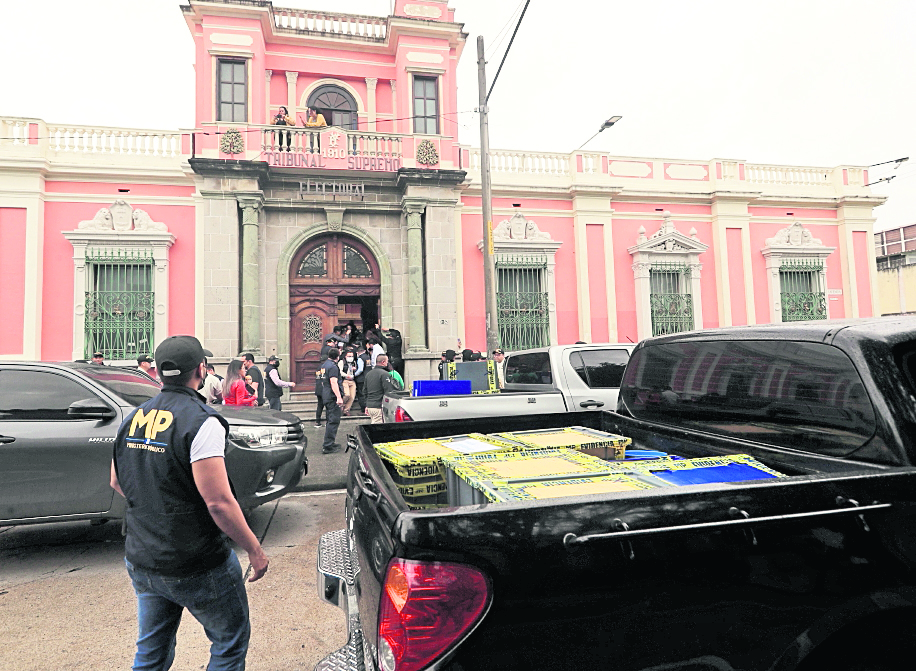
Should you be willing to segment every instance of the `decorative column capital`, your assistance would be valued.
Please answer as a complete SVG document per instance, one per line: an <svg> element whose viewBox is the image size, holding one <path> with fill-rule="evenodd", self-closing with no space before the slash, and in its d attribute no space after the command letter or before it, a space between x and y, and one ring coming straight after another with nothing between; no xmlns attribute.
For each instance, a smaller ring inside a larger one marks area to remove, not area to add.
<svg viewBox="0 0 916 671"><path fill-rule="evenodd" d="M236 198L239 205L242 209L242 225L258 225L258 214L264 203L264 197L260 194L255 195L238 195Z"/></svg>
<svg viewBox="0 0 916 671"><path fill-rule="evenodd" d="M427 205L425 201L404 201L403 206L403 211L407 218L407 226L408 230L422 228L422 216L425 211Z"/></svg>
<svg viewBox="0 0 916 671"><path fill-rule="evenodd" d="M396 91L396 80L389 80L390 87L393 92Z"/></svg>
<svg viewBox="0 0 916 671"><path fill-rule="evenodd" d="M273 73L273 69L266 69L265 72L265 78L268 82L271 78Z"/></svg>
<svg viewBox="0 0 916 671"><path fill-rule="evenodd" d="M378 78L365 78L367 86L370 91L374 91L377 86Z"/></svg>
<svg viewBox="0 0 916 671"><path fill-rule="evenodd" d="M298 71L294 72L290 71L286 71L286 78L288 83L294 83L298 80L299 73Z"/></svg>

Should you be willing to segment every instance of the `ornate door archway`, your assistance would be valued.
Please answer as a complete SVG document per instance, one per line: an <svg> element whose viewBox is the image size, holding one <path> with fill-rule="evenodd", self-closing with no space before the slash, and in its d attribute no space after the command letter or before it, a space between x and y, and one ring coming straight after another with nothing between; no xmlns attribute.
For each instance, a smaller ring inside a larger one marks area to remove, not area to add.
<svg viewBox="0 0 916 671"><path fill-rule="evenodd" d="M380 274L377 260L365 245L355 238L339 233L333 233L308 240L294 256L289 269L289 286L291 378L307 392L311 387L315 372L320 365L320 353L324 335L330 333L335 325L353 321L361 331L379 321Z"/></svg>

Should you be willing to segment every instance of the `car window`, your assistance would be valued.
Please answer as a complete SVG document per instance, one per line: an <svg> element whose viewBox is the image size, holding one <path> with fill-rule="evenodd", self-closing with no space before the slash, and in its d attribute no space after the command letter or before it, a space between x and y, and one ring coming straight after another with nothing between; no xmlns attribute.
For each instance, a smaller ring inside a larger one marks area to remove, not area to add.
<svg viewBox="0 0 916 671"><path fill-rule="evenodd" d="M683 425L739 438L839 456L847 454L865 443L875 432L875 414L860 378L849 358L837 348L821 343L782 341L692 341L647 346L634 353L622 384L620 400L633 417Z"/></svg>
<svg viewBox="0 0 916 671"><path fill-rule="evenodd" d="M160 385L153 380L134 370L109 367L93 366L79 369L81 372L121 398L130 405L138 406L159 394L161 390Z"/></svg>
<svg viewBox="0 0 916 671"><path fill-rule="evenodd" d="M909 383L913 392L916 392L916 350L909 349L911 350L904 352L900 358L900 365L905 377Z"/></svg>
<svg viewBox="0 0 916 671"><path fill-rule="evenodd" d="M553 381L548 352L531 352L533 353L515 354L506 359L505 376L506 383L523 384L533 384L552 385Z"/></svg>
<svg viewBox="0 0 916 671"><path fill-rule="evenodd" d="M619 388L630 354L626 350L614 349L605 349L603 350L584 350L570 354L570 363L581 379L591 388Z"/></svg>
<svg viewBox="0 0 916 671"><path fill-rule="evenodd" d="M4 369L0 371L0 420L67 420L69 406L76 401L98 398L93 392L75 381L60 374L48 371Z"/></svg>

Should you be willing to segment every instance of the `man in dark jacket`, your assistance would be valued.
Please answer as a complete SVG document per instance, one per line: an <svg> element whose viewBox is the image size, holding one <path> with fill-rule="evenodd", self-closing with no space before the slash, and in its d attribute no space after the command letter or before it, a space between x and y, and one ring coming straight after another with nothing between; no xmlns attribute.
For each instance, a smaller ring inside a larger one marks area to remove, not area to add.
<svg viewBox="0 0 916 671"><path fill-rule="evenodd" d="M322 398L323 404L327 414L327 421L322 451L325 455L340 450L340 445L335 441L341 418L343 402L342 393L341 374L338 362L340 355L340 350L332 347L328 352L328 357L319 370L323 373Z"/></svg>
<svg viewBox="0 0 916 671"><path fill-rule="evenodd" d="M265 399L265 387L262 373L259 368L255 365L255 359L253 353L245 353L243 363L247 375L251 376L253 383L256 383L256 387L258 398L258 406L264 405Z"/></svg>
<svg viewBox="0 0 916 671"><path fill-rule="evenodd" d="M161 342L154 355L164 385L161 392L128 415L117 433L111 470L111 486L126 498L125 562L137 596L139 632L134 668L165 669L172 665L178 625L185 607L203 626L212 644L209 668L244 668L250 634L248 602L240 563L224 538L223 532L247 552L253 572L249 582L262 578L270 562L247 523L231 489L224 461L228 424L198 393L206 374L205 351L193 336L173 336Z"/></svg>
<svg viewBox="0 0 916 671"><path fill-rule="evenodd" d="M282 409L281 400L284 388L294 388L296 383L284 381L280 379L278 370L280 363L280 359L273 355L268 358L268 363L266 369L265 394L270 408L278 411Z"/></svg>
<svg viewBox="0 0 916 671"><path fill-rule="evenodd" d="M382 401L385 394L392 391L396 391L398 387L393 380L391 374L386 368L388 364L388 357L384 354L379 354L376 360L376 366L365 375L365 383L367 410L371 420L371 424L378 424L383 423L382 412Z"/></svg>

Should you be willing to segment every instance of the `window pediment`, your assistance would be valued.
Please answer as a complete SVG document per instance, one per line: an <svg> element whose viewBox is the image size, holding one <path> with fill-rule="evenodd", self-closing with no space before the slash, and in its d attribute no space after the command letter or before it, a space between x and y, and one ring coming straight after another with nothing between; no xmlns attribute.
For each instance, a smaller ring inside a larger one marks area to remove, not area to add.
<svg viewBox="0 0 916 671"><path fill-rule="evenodd" d="M837 248L825 246L820 239L815 238L810 231L798 221L787 227L782 229L772 238L767 239L762 252L764 256L826 258Z"/></svg>
<svg viewBox="0 0 916 671"><path fill-rule="evenodd" d="M647 237L645 228L641 226L638 231L637 238L637 244L627 250L632 255L639 253L664 254L702 254L709 246L699 241L696 229L692 229L689 235L685 235L677 230L671 220L670 212L665 211L662 225L658 231Z"/></svg>

